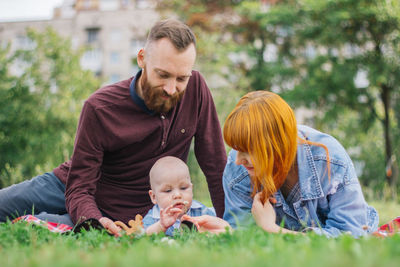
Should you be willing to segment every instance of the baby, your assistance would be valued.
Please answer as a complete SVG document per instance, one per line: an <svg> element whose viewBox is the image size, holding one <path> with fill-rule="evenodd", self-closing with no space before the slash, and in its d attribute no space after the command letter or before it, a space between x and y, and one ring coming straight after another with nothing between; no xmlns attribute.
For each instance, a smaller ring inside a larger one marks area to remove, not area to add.
<svg viewBox="0 0 400 267"><path fill-rule="evenodd" d="M155 205L149 211L143 220L144 227L148 235L155 233L164 232L168 235L172 236L175 229L180 228L180 220L183 215L196 216L207 215L216 216L213 208L208 208L196 200L192 200L193 196L192 186L188 167L183 161L175 157L170 156L166 156L155 162L149 173L151 190L149 192L151 200Z"/></svg>

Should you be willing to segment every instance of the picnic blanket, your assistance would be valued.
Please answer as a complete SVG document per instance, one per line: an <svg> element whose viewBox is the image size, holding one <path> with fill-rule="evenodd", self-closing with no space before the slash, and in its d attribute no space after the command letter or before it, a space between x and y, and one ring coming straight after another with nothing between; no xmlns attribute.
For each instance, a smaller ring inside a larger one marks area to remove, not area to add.
<svg viewBox="0 0 400 267"><path fill-rule="evenodd" d="M87 230L91 227L99 229L103 228L100 223L96 220L92 219L87 220L80 224L74 227L74 228L68 225L55 223L53 222L44 221L32 215L27 215L16 218L12 222L14 223L20 221L24 221L38 225L42 227L47 227L48 230L52 232L62 233L71 232L69 231L79 232L82 228ZM376 230L376 231L372 233L373 236L382 237L387 237L392 236L397 233L400 234L400 216L383 225Z"/></svg>
<svg viewBox="0 0 400 267"><path fill-rule="evenodd" d="M390 221L390 222L379 227L378 230L372 233L374 236L381 237L385 237L392 236L397 233L400 233L400 216L396 218Z"/></svg>
<svg viewBox="0 0 400 267"><path fill-rule="evenodd" d="M19 221L25 221L39 226L46 227L49 231L54 232L61 233L65 233L70 231L74 228L70 226L69 225L56 223L52 222L44 221L32 215L27 215L16 218L11 222L15 223Z"/></svg>

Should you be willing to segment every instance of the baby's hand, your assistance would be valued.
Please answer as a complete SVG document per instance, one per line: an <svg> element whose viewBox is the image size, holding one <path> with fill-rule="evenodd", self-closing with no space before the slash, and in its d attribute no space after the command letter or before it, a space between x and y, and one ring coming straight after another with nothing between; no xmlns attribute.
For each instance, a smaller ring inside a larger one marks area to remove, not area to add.
<svg viewBox="0 0 400 267"><path fill-rule="evenodd" d="M161 209L160 212L160 224L163 229L164 232L175 223L178 218L182 213L183 212L182 209L175 207L172 205L165 209Z"/></svg>

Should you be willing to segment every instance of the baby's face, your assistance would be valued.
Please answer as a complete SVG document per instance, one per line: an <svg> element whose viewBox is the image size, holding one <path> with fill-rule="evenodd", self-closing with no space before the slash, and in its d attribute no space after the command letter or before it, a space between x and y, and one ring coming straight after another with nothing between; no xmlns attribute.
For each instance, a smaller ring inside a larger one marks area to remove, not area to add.
<svg viewBox="0 0 400 267"><path fill-rule="evenodd" d="M184 214L190 207L192 202L193 195L192 186L190 179L189 173L168 173L161 176L157 177L153 183L153 186L150 195L151 199L154 204L158 204L160 208L165 209L169 206L171 206L182 209Z"/></svg>

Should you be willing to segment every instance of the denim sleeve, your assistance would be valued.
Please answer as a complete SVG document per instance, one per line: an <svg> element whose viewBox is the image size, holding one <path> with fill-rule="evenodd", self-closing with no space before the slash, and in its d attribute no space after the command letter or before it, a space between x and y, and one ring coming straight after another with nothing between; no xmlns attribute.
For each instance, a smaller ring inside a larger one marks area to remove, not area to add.
<svg viewBox="0 0 400 267"><path fill-rule="evenodd" d="M157 222L159 220L154 218L150 215L150 211L143 219L143 225L144 229L146 229L151 225Z"/></svg>
<svg viewBox="0 0 400 267"><path fill-rule="evenodd" d="M241 166L235 164L236 155L236 151L232 150L229 155L228 162L225 168L223 176L223 185L225 196L225 210L223 218L225 220L234 228L237 228L241 226L246 225L250 222L252 217L251 214L252 201L251 192L252 192L250 180L247 171Z"/></svg>
<svg viewBox="0 0 400 267"><path fill-rule="evenodd" d="M336 237L344 233L348 233L356 237L364 235L368 233L368 229L370 225L368 218L369 207L364 199L360 185L353 169L352 163L345 174L353 177L338 186L336 192L331 192L332 194L328 195L329 203L329 212L323 228L311 227L304 230L312 230L318 234L325 235L329 237ZM377 219L377 213L376 215L376 221Z"/></svg>
<svg viewBox="0 0 400 267"><path fill-rule="evenodd" d="M214 216L215 218L216 214L215 209L213 208L209 208L207 207L202 210L202 215L207 215Z"/></svg>
<svg viewBox="0 0 400 267"><path fill-rule="evenodd" d="M148 214L144 217L142 223L143 221L143 226L145 230L150 226L159 221L159 219L156 219L150 215L150 214L151 209ZM173 225L166 230L165 235L169 236L173 236L175 228L174 227Z"/></svg>

